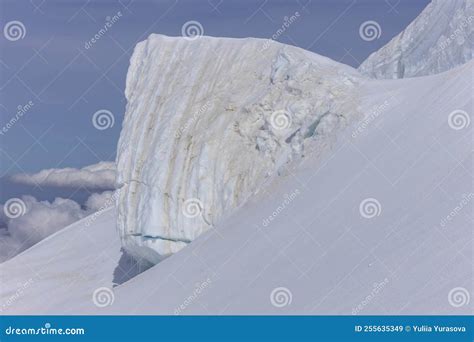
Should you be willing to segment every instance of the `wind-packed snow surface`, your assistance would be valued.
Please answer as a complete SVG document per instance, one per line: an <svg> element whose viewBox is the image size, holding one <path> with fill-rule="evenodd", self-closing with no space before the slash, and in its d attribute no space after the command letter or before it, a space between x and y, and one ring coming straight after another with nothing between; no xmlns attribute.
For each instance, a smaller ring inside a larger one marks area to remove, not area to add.
<svg viewBox="0 0 474 342"><path fill-rule="evenodd" d="M369 56L361 65L359 69L362 73L375 78L387 78L392 79L435 74L445 71L465 63L473 58L474 44L474 0L433 0L424 10L409 26L382 48Z"/></svg>
<svg viewBox="0 0 474 342"><path fill-rule="evenodd" d="M121 250L120 240L116 233L116 212L114 207L94 214L75 223L48 237L24 252L5 262L0 265L1 284L0 289L0 313L20 312L24 313L43 312L55 312L64 314L76 311L75 306L79 304L91 300L93 291L101 286L110 288L137 273L138 266L133 264L130 259L128 263Z"/></svg>
<svg viewBox="0 0 474 342"><path fill-rule="evenodd" d="M302 158L310 148L323 149L322 145L328 144L336 131L347 123L349 117L355 117L355 98L357 73L351 68L298 48L260 39L237 39L204 37L194 40L152 34L148 39L136 46L127 76L126 95L128 103L117 152L118 183L121 188L118 204L118 226L124 246L130 253L155 263L177 251L214 226L257 191L273 176L282 172L289 163Z"/></svg>
<svg viewBox="0 0 474 342"><path fill-rule="evenodd" d="M106 303L94 301L95 290L122 283L114 279L121 262L120 244L114 233L116 223L114 209L94 218L89 217L72 225L1 265L0 302L5 313L12 314L292 314L472 314L473 240L473 105L472 93L474 65L472 61L462 66L439 75L399 80L368 80L359 85L359 97L353 109L365 116L337 134L336 142L323 154L307 153L300 163L290 165L285 172L271 179L253 196L184 249L150 269L109 291Z"/></svg>
<svg viewBox="0 0 474 342"><path fill-rule="evenodd" d="M186 248L116 289L114 304L104 310L97 310L89 303L87 312L102 313L179 314L472 314L473 240L473 117L472 78L474 66L472 62L440 75L399 80L373 80L362 85L359 110L365 113L365 118L343 132L329 155L319 160L310 155L289 173L276 178L231 215L204 234Z"/></svg>

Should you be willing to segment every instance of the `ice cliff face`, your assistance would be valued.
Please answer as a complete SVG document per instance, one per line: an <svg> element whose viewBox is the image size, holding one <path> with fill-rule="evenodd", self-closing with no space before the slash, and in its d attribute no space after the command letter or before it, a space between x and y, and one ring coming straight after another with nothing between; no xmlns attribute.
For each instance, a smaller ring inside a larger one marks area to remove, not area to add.
<svg viewBox="0 0 474 342"><path fill-rule="evenodd" d="M357 73L350 68L301 49L259 39L236 39L203 37L193 40L153 35L136 46L127 76L126 95L128 103L118 147L117 165L118 183L121 188L118 204L118 226L124 247L134 255L155 262L179 250L202 233L212 228L216 222L240 205L269 178L282 172L291 162L303 157L312 148L326 144L334 134L334 130L346 124L348 117L355 113L354 93L356 89Z"/></svg>
<svg viewBox="0 0 474 342"><path fill-rule="evenodd" d="M411 77L434 74L445 71L471 60L473 56L474 28L474 0L433 0L415 20L403 31L382 48L369 56L358 69L366 75L377 78L398 78Z"/></svg>

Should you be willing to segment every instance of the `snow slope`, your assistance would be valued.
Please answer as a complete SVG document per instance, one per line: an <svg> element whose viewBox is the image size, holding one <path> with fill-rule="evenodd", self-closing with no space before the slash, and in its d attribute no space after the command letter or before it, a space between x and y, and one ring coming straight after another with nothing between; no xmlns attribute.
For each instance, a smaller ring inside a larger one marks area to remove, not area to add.
<svg viewBox="0 0 474 342"><path fill-rule="evenodd" d="M314 69L311 78L317 77L326 86L310 90L327 112L327 105L346 119L363 112L364 117L340 132L344 125L328 125L337 136L337 142L326 143L334 137L321 132L320 150L307 151L305 143L281 149L283 161L268 165L277 175L268 178L255 195L250 190L248 200L229 215L207 227L207 231L187 247L148 270L126 282L129 264L121 275L123 261L116 230L114 210L75 223L0 266L1 281L0 300L2 310L9 314L81 313L112 314L466 314L473 312L472 226L474 222L472 88L474 65L472 61L440 75L398 80L379 80L361 79L349 69L292 47L290 53L323 67ZM147 144L132 140L125 159L119 161L127 172L136 171L146 162L156 168L153 154L134 154L133 147L145 148ZM231 158L221 151L231 151L240 162L239 150L229 150L222 143L234 135L221 135L210 118L200 132L217 134L219 148L223 155L211 154L225 164ZM132 138L150 139L158 136L149 132L171 124L139 126L145 122L130 120L124 126ZM111 286L122 283L114 288L110 306L98 308L92 299L94 290ZM130 199L140 183L131 176L121 175L125 190L125 209L131 204ZM142 204L154 203L153 194L162 195L161 188L141 190ZM277 74L281 83L276 96L295 88L287 84L286 73ZM198 118L191 126L185 122L170 134L184 134L199 122ZM283 145L279 136L266 127L272 142ZM295 122L308 130L311 115ZM142 174L148 177L163 175L173 179L168 173L153 174L150 170ZM121 135L121 154L127 149L125 135ZM252 94L256 89L247 85L238 89ZM130 97L129 111L140 104ZM233 113L232 101L224 101L229 112ZM140 243L124 241L139 247L137 255L142 253ZM331 94L335 91L338 102L332 103ZM174 105L194 102L173 100ZM178 167L174 176L185 177ZM194 228L190 225L184 234L192 233ZM158 119L154 111L150 109L150 117ZM289 97L284 110L291 109ZM157 104L145 102L147 108ZM178 89L188 86L177 84ZM139 158L133 162L127 158Z"/></svg>
<svg viewBox="0 0 474 342"><path fill-rule="evenodd" d="M473 295L472 239L474 191L472 182L473 158L473 124L463 128L459 110L473 114L472 79L474 65L472 61L460 68L435 76L393 81L369 81L363 85L361 111L367 113L365 121L349 129L339 140L337 147L321 161L316 158L308 158L296 169L276 180L227 219L199 238L187 248L117 288L113 305L105 310L91 311L95 313L200 314L460 314L472 313L472 303L457 307L459 298L452 295L461 288ZM373 206L359 206L368 198L374 198ZM280 287L278 298L274 293L272 306L271 293ZM458 119L448 122L454 111Z"/></svg>
<svg viewBox="0 0 474 342"><path fill-rule="evenodd" d="M118 241L113 243L114 259L103 264L97 261L104 246L96 246L82 233L83 223L74 225L0 266L1 277L8 278L1 291L2 302L36 272L45 272L45 276L30 286L8 308L7 313L184 314L472 314L473 274L472 237L474 192L472 180L473 169L472 78L474 65L472 61L451 71L433 76L399 80L368 80L361 85L359 111L365 113L365 119L356 123L340 134L332 150L321 155L307 154L300 165L277 177L230 216L202 235L186 248L114 289L111 306L96 308L90 296L94 287L111 285L111 272L118 258ZM92 224L87 232L95 243L109 245L115 223L111 210ZM77 270L87 273L83 284L73 282ZM65 280L74 284L72 289L63 288ZM63 246L67 238L75 244ZM367 206L361 204L373 198Z"/></svg>
<svg viewBox="0 0 474 342"><path fill-rule="evenodd" d="M202 233L210 229L261 188L266 181L283 170L290 161L301 159L310 147L321 149L317 143L326 144L340 127L357 114L355 110L358 74L354 69L296 47L254 38L241 39L202 37L195 40L153 34L135 47L127 77L126 94L128 103L117 152L118 183L122 186L118 203L118 225L124 247L131 253L155 263L185 246Z"/></svg>
<svg viewBox="0 0 474 342"><path fill-rule="evenodd" d="M117 235L115 226L116 214L115 208L111 208L83 219L50 236L24 252L0 265L1 284L0 289L0 312L11 313L59 312L64 314L75 311L77 304L91 300L94 290L100 287L106 287L110 288L137 274L137 267L121 251L120 239Z"/></svg>
<svg viewBox="0 0 474 342"><path fill-rule="evenodd" d="M359 69L362 73L375 78L402 78L434 74L445 71L462 64L472 59L474 48L474 0L433 0L415 20L403 31L382 48L370 55L361 65Z"/></svg>
<svg viewBox="0 0 474 342"><path fill-rule="evenodd" d="M117 288L113 305L105 310L91 311L95 313L200 314L447 314L472 314L472 303L459 300L473 294L472 237L474 192L472 179L473 163L473 144L472 115L473 111L472 78L474 65L472 61L462 67L436 76L392 81L368 81L361 90L363 94L360 110L367 113L366 120L348 130L339 140L337 147L321 161L316 158L308 158L296 169L276 180L227 219L182 251ZM359 207L368 198L374 198L371 205ZM467 118L459 109L469 113Z"/></svg>

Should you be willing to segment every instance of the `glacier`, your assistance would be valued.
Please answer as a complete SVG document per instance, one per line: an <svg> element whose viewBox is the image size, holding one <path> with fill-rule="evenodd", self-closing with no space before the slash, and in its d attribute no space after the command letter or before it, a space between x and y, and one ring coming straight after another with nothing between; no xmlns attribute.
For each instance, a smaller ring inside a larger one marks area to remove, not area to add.
<svg viewBox="0 0 474 342"><path fill-rule="evenodd" d="M120 140L118 157L122 202L98 216L79 220L1 265L0 311L10 314L272 314L327 314L408 315L472 314L472 228L473 160L472 89L474 61L453 60L438 67L451 69L437 75L409 78L419 72L437 73L419 49L423 43L404 51L404 79L394 80L365 78L352 69L306 51L280 44L270 44L254 39L240 40L204 37L193 41L154 35L136 48L127 79L127 112ZM154 263L189 244L189 246L146 271L132 261L123 260L122 247ZM107 307L94 305L94 293L106 286L114 299ZM381 68L369 76L397 79L394 66ZM438 10L439 31L450 32L450 21ZM376 215L362 212L361 206L367 199L378 205ZM277 289L288 301L276 306L273 295ZM459 45L448 44L446 55L457 56ZM457 6L465 2L434 2L431 6ZM296 109L309 104L318 110L299 113ZM417 54L427 65L426 69L419 62L410 53ZM322 101L317 105L306 94ZM310 65L305 71L297 61ZM243 182L235 186L237 174ZM452 292L462 290L453 300ZM184 203L192 205L183 212ZM217 202L231 200L232 205ZM299 84L290 83L296 76Z"/></svg>
<svg viewBox="0 0 474 342"><path fill-rule="evenodd" d="M154 263L178 251L231 213L274 176L285 174L292 165L312 151L323 151L337 131L357 116L356 101L360 75L352 68L299 48L255 38L240 39L201 37L195 40L152 34L145 41L138 43L132 56L126 83L127 108L117 151L117 182L121 192L118 201L118 227L124 247L131 254Z"/></svg>
<svg viewBox="0 0 474 342"><path fill-rule="evenodd" d="M436 74L463 64L473 58L474 45L474 0L433 0L410 25L383 47L369 56L359 67L360 72L371 77L393 79Z"/></svg>
<svg viewBox="0 0 474 342"><path fill-rule="evenodd" d="M100 311L90 303L83 306L81 313L103 314L258 315L312 315L316 314L351 315L444 315L473 314L473 305L466 300L453 305L451 295L457 288L472 296L473 259L472 200L459 209L467 194L474 194L472 179L473 155L472 95L474 61L437 75L396 80L369 80L360 86L359 108L364 114L362 121L368 123L361 132L359 119L340 132L329 154L320 159L307 155L288 177L276 177L261 191L181 251L117 288L113 305ZM365 199L375 199L377 215L365 215L360 206ZM276 289L285 298L282 306L274 305L272 295ZM449 113L456 113L463 125L454 125ZM372 116L373 109L387 102L378 115ZM202 289L194 300L188 301L197 288ZM276 212L275 219L265 225L265 219ZM454 209L455 213L446 225L446 218Z"/></svg>
<svg viewBox="0 0 474 342"><path fill-rule="evenodd" d="M286 314L445 315L472 314L472 301L463 306L449 305L449 292L462 286L472 294L472 245L472 200L459 210L465 195L474 193L473 182L472 123L459 130L450 127L448 117L455 109L472 113L473 103L472 92L474 60L462 66L438 75L397 80L369 80L361 85L358 111L366 114L340 132L329 153L319 159L313 155L306 156L289 176L274 177L266 187L182 250L136 276L143 268L122 262L121 242L116 233L116 208L109 208L91 222L92 216L75 223L0 265L0 309L6 314L180 314L211 315L232 314ZM382 207L379 215L369 219L361 215L359 206L362 200L370 197L377 199ZM104 286L112 290L114 301L109 307L96 307L92 294ZM274 307L270 297L274 290L285 287L293 299L287 306ZM386 102L381 112L373 116L373 109ZM278 215L267 225L265 220L276 211ZM371 300L366 300L376 287L378 292ZM454 209L457 214L445 220ZM361 122L368 122L361 132ZM122 282L124 275L131 280Z"/></svg>

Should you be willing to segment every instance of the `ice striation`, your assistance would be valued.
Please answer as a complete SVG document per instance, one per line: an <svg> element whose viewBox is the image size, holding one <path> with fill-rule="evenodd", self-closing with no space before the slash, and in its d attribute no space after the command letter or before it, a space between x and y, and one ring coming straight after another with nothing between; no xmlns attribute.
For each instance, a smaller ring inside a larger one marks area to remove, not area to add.
<svg viewBox="0 0 474 342"><path fill-rule="evenodd" d="M215 226L216 222L229 215L274 176L285 175L285 170L312 151L318 151L329 144L336 131L345 125L356 112L354 104L349 98L356 98L358 74L355 70L326 58L295 47L253 38L241 39L203 37L193 40L152 34L148 39L136 45L127 76L126 95L128 102L117 154L118 183L121 188L118 203L118 226L123 245L129 253L155 263L184 247L199 235Z"/></svg>
<svg viewBox="0 0 474 342"><path fill-rule="evenodd" d="M409 26L382 48L369 56L361 65L359 69L362 73L375 78L386 78L391 79L429 75L447 71L472 59L474 47L474 0L433 0Z"/></svg>

